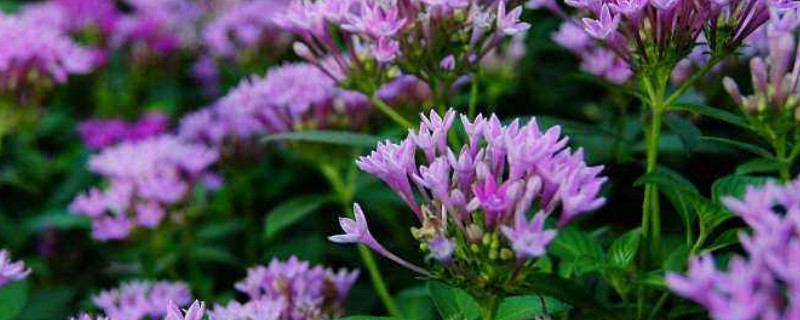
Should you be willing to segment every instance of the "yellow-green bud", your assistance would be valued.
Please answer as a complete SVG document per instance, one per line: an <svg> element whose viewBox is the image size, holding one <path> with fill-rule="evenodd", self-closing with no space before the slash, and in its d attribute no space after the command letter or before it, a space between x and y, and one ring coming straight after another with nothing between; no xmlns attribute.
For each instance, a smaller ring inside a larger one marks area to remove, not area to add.
<svg viewBox="0 0 800 320"><path fill-rule="evenodd" d="M514 256L514 252L507 248L503 248L500 252L501 259L505 260L509 260L513 258Z"/></svg>

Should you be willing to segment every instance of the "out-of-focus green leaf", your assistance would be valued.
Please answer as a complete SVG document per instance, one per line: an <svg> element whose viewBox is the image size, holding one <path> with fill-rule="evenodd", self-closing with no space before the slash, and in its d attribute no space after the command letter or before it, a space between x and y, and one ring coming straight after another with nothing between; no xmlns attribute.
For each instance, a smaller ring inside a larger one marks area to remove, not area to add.
<svg viewBox="0 0 800 320"><path fill-rule="evenodd" d="M569 276L574 272L579 275L597 270L601 268L604 262L604 254L601 246L599 242L585 233L575 228L565 228L553 242L550 247L550 252L557 257L562 258L562 265L569 268L565 275Z"/></svg>
<svg viewBox="0 0 800 320"><path fill-rule="evenodd" d="M608 261L612 266L620 268L626 268L630 266L634 259L638 251L640 239L641 239L641 228L637 228L627 232L615 240L612 244L608 252Z"/></svg>
<svg viewBox="0 0 800 320"><path fill-rule="evenodd" d="M385 140L385 138L364 134L341 131L299 131L269 135L261 139L262 143L266 143L276 141L297 141L310 142L358 147L373 147L379 142Z"/></svg>
<svg viewBox="0 0 800 320"><path fill-rule="evenodd" d="M337 319L340 320L402 320L405 318L397 317L382 317L378 316L362 315L353 315L355 316L350 316L342 318Z"/></svg>
<svg viewBox="0 0 800 320"><path fill-rule="evenodd" d="M14 281L0 288L0 320L9 320L16 319L27 303L28 295L28 282L24 280L22 281Z"/></svg>
<svg viewBox="0 0 800 320"><path fill-rule="evenodd" d="M33 231L40 231L49 228L62 229L60 230L69 229L89 229L91 224L89 219L85 217L72 214L62 209L54 209L46 212L27 221L27 228Z"/></svg>
<svg viewBox="0 0 800 320"><path fill-rule="evenodd" d="M735 175L746 175L754 173L760 173L777 172L782 169L789 165L785 163L773 158L757 158L746 162L738 166L735 171Z"/></svg>
<svg viewBox="0 0 800 320"><path fill-rule="evenodd" d="M526 320L545 315L553 314L570 309L570 306L556 299L546 296L517 296L504 299L501 303L497 311L495 320Z"/></svg>
<svg viewBox="0 0 800 320"><path fill-rule="evenodd" d="M712 195L715 203L720 203L722 198L727 197L742 198L744 195L748 187L758 187L766 184L769 180L769 178L738 175L733 175L731 176L725 177L715 181L712 187Z"/></svg>
<svg viewBox="0 0 800 320"><path fill-rule="evenodd" d="M669 106L668 110L679 111L688 111L729 123L745 129L749 128L746 121L741 117L735 114L713 107L696 104L678 104L676 105Z"/></svg>
<svg viewBox="0 0 800 320"><path fill-rule="evenodd" d="M244 222L240 220L234 220L230 221L221 221L205 224L197 229L197 234L198 238L209 240L224 238L240 230L244 227Z"/></svg>
<svg viewBox="0 0 800 320"><path fill-rule="evenodd" d="M440 282L430 281L428 287L431 297L442 318L448 320L473 320L477 319L481 316L480 305L466 292L460 289L448 286Z"/></svg>
<svg viewBox="0 0 800 320"><path fill-rule="evenodd" d="M331 199L327 196L321 195L312 195L294 198L280 204L267 214L265 221L264 235L266 239L272 239L285 229L302 220L325 204Z"/></svg>
<svg viewBox="0 0 800 320"><path fill-rule="evenodd" d="M223 248L211 246L197 246L191 249L191 258L198 261L216 263L227 264L233 266L237 266L239 261L237 257Z"/></svg>
<svg viewBox="0 0 800 320"><path fill-rule="evenodd" d="M701 139L703 141L713 142L725 145L744 151L749 152L762 157L767 158L772 158L773 156L769 151L761 147L751 144L739 141L718 137L703 136Z"/></svg>
<svg viewBox="0 0 800 320"><path fill-rule="evenodd" d="M404 318L414 320L427 320L434 319L434 308L432 299L431 299L429 290L423 286L418 287L414 287L404 290L396 295L395 299L399 308Z"/></svg>
<svg viewBox="0 0 800 320"><path fill-rule="evenodd" d="M69 311L71 302L75 295L75 290L67 288L48 289L38 290L34 288L31 292L26 306L16 319L21 320L46 320L59 319Z"/></svg>
<svg viewBox="0 0 800 320"><path fill-rule="evenodd" d="M734 245L739 243L739 233L743 232L743 228L736 228L727 230L717 237L712 244L704 250L710 252L718 250L723 249L729 246Z"/></svg>
<svg viewBox="0 0 800 320"><path fill-rule="evenodd" d="M664 122L681 140L685 149L686 153L690 153L699 145L702 132L691 122L677 115L668 113L663 117Z"/></svg>
<svg viewBox="0 0 800 320"><path fill-rule="evenodd" d="M538 273L526 275L525 282L531 286L527 289L532 292L542 294L559 300L579 310L583 313L591 314L593 319L622 319L607 307L593 295L595 291L571 281L552 274Z"/></svg>

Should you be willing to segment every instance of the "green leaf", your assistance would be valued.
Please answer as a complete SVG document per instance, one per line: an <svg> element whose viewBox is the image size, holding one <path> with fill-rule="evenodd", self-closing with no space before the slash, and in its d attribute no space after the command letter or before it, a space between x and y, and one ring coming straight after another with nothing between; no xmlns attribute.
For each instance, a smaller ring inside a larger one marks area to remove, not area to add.
<svg viewBox="0 0 800 320"><path fill-rule="evenodd" d="M768 158L773 158L771 152L761 147L751 144L734 140L718 137L702 136L701 140L725 145L748 152L752 153L761 157Z"/></svg>
<svg viewBox="0 0 800 320"><path fill-rule="evenodd" d="M669 106L668 110L679 111L688 111L719 120L735 125L742 128L749 129L749 127L745 119L735 114L716 108L708 106L696 104L678 104L676 105Z"/></svg>
<svg viewBox="0 0 800 320"><path fill-rule="evenodd" d="M32 288L29 294L28 302L22 312L18 315L17 320L44 320L61 319L63 315L68 314L70 310L70 306L76 295L75 289L63 287L42 289Z"/></svg>
<svg viewBox="0 0 800 320"><path fill-rule="evenodd" d="M637 228L627 232L615 240L610 247L608 254L608 261L612 266L620 268L628 268L634 260L638 250L641 237L641 228Z"/></svg>
<svg viewBox="0 0 800 320"><path fill-rule="evenodd" d="M699 145L702 132L691 122L675 114L666 114L662 121L676 134L678 135L682 142L686 153L690 153Z"/></svg>
<svg viewBox="0 0 800 320"><path fill-rule="evenodd" d="M312 195L294 198L282 203L276 207L266 215L265 224L264 235L266 239L272 239L285 229L302 220L325 204L331 199L327 196L321 195Z"/></svg>
<svg viewBox="0 0 800 320"><path fill-rule="evenodd" d="M397 317L384 317L365 315L353 315L355 316L350 316L342 318L338 318L338 320L402 320L405 318Z"/></svg>
<svg viewBox="0 0 800 320"><path fill-rule="evenodd" d="M433 302L431 299L429 291L425 286L419 286L406 289L397 294L395 297L397 304L400 309L401 313L405 319L424 320L434 319L434 312Z"/></svg>
<svg viewBox="0 0 800 320"><path fill-rule="evenodd" d="M550 252L557 257L562 259L562 267L567 267L566 276L572 275L573 272L579 275L598 270L602 267L604 259L604 255L600 242L576 228L567 228L563 230L553 242L550 248Z"/></svg>
<svg viewBox="0 0 800 320"><path fill-rule="evenodd" d="M229 252L224 248L215 247L211 246L196 246L191 249L191 259L199 261L225 264L235 266L238 264L239 260L237 257Z"/></svg>
<svg viewBox="0 0 800 320"><path fill-rule="evenodd" d="M10 320L16 318L26 305L28 297L28 282L23 280L24 281L14 281L0 288L0 320Z"/></svg>
<svg viewBox="0 0 800 320"><path fill-rule="evenodd" d="M27 228L33 231L40 231L49 228L53 228L61 230L72 229L89 229L91 225L90 220L85 217L72 214L62 209L56 209L47 211L41 215L26 221Z"/></svg>
<svg viewBox="0 0 800 320"><path fill-rule="evenodd" d="M579 310L583 313L588 313L594 315L593 319L622 319L599 301L593 294L595 291L572 281L551 274L539 273L533 273L526 276L524 283L530 286L529 291L541 294L555 298Z"/></svg>
<svg viewBox="0 0 800 320"><path fill-rule="evenodd" d="M457 288L450 287L440 282L434 281L430 281L427 286L434 303L442 318L446 320L454 320L458 319L473 320L477 319L481 316L480 305L466 292Z"/></svg>
<svg viewBox="0 0 800 320"><path fill-rule="evenodd" d="M743 231L743 228L736 228L727 230L717 237L712 244L705 249L705 251L710 252L718 250L723 249L729 246L734 245L739 243L739 233Z"/></svg>
<svg viewBox="0 0 800 320"><path fill-rule="evenodd" d="M748 187L758 187L766 184L770 178L738 175L731 175L733 176L728 176L715 181L712 187L712 195L715 203L719 203L722 198L727 197L742 198Z"/></svg>
<svg viewBox="0 0 800 320"><path fill-rule="evenodd" d="M735 175L745 175L753 173L762 173L777 172L786 167L787 167L787 164L776 159L772 158L756 158L738 166L735 171Z"/></svg>
<svg viewBox="0 0 800 320"><path fill-rule="evenodd" d="M357 133L341 131L298 131L292 132L268 135L261 140L262 144L277 141L299 141L338 145L358 147L373 147L379 142L386 139L381 137Z"/></svg>
<svg viewBox="0 0 800 320"><path fill-rule="evenodd" d="M696 214L696 210L697 202L708 201L700 193L692 183L677 173L666 168L660 167L653 172L643 176L634 183L640 185L647 183L652 183L658 186L660 192L664 194L679 214L683 223L685 232L693 232L693 224Z"/></svg>
<svg viewBox="0 0 800 320"><path fill-rule="evenodd" d="M206 240L212 240L224 238L240 230L244 227L244 222L240 220L231 220L229 221L217 221L203 225L197 231L197 237Z"/></svg>
<svg viewBox="0 0 800 320"><path fill-rule="evenodd" d="M498 320L526 320L545 315L553 314L570 309L570 306L556 299L545 296L515 296L504 299L499 306L495 319Z"/></svg>

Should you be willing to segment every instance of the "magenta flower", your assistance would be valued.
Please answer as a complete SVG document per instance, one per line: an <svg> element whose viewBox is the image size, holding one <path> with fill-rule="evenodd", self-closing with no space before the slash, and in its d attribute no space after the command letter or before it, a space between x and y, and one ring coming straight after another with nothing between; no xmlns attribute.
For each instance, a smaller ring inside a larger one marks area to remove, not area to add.
<svg viewBox="0 0 800 320"><path fill-rule="evenodd" d="M782 186L771 182L764 186L756 188L750 187L742 200L729 197L723 199L724 204L735 214L743 219L752 231L740 233L740 240L746 253L745 257L738 256L733 258L728 267L728 271L722 271L715 266L714 257L709 255L693 258L690 263L687 275L668 274L666 278L668 286L677 294L694 301L706 308L712 319L796 319L800 296L796 295L800 287L800 238L800 226L797 222L800 217L800 179Z"/></svg>
<svg viewBox="0 0 800 320"><path fill-rule="evenodd" d="M216 306L210 313L211 320L252 319L331 319L340 317L344 311L343 304L350 290L355 283L359 274L359 270L349 271L342 269L337 271L319 266L314 266L293 256L284 262L274 259L266 266L257 266L248 270L246 278L235 284L235 288L249 297L248 301L243 304L233 301L224 306Z"/></svg>
<svg viewBox="0 0 800 320"><path fill-rule="evenodd" d="M597 39L604 40L608 39L609 36L616 31L621 21L620 17L611 13L608 5L603 5L600 15L598 19L584 18L582 20L585 25L585 29L588 34Z"/></svg>
<svg viewBox="0 0 800 320"><path fill-rule="evenodd" d="M529 24L524 22L520 22L520 17L522 13L522 7L517 7L506 14L506 8L505 1L501 1L498 5L497 18L497 28L507 35L512 36L527 31L532 26Z"/></svg>
<svg viewBox="0 0 800 320"><path fill-rule="evenodd" d="M179 306L173 301L169 301L169 307L168 312L164 320L203 320L205 313L205 303L195 300L187 310L181 310Z"/></svg>
<svg viewBox="0 0 800 320"><path fill-rule="evenodd" d="M26 267L24 263L20 261L12 262L9 251L4 250L0 250L0 288L1 288L11 282L23 280L25 278L31 273L31 270Z"/></svg>
<svg viewBox="0 0 800 320"><path fill-rule="evenodd" d="M549 244L557 235L556 230L545 230L544 226L546 215L537 213L529 223L526 217L522 212L516 215L514 227L502 226L501 230L511 243L512 248L517 255L517 259L521 260L539 257L546 253L546 249Z"/></svg>
<svg viewBox="0 0 800 320"><path fill-rule="evenodd" d="M457 114L451 110L443 116L434 113L424 116L418 130L412 130L404 141L395 143L387 141L379 144L375 150L357 160L358 167L383 181L398 194L415 214L420 226L412 228L412 233L426 255L442 263L433 275L459 271L449 267L480 260L476 252L486 253L491 261L501 257L511 269L518 262L510 259L516 255L520 260L533 259L543 255L559 231L545 228L545 220L557 214L560 229L581 214L596 209L606 201L598 194L606 178L599 176L603 167L591 167L584 163L582 150L572 151L567 148L567 139L561 136L560 127L554 127L542 132L534 119L523 125L517 120L505 125L494 115L488 119L480 116L471 121L465 115L460 117L466 136L460 151L453 150L449 140L459 135L452 131ZM334 242L361 243L392 260L397 260L395 256L385 250L369 232L364 214L357 204L354 209L355 219L340 219L344 234L331 237ZM527 219L530 210L541 210L530 223ZM487 236L499 233L505 237L495 240Z"/></svg>
<svg viewBox="0 0 800 320"><path fill-rule="evenodd" d="M261 50L280 50L288 46L291 42L291 37L280 29L274 21L274 17L286 9L286 2L278 0L250 0L239 2L223 11L208 24L203 31L203 41L206 48L210 49L212 56L235 58L247 51L259 52Z"/></svg>

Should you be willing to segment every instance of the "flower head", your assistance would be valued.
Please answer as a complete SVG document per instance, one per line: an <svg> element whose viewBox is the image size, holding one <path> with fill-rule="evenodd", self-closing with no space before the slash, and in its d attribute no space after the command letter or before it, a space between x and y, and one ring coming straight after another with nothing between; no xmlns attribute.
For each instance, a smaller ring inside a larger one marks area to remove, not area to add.
<svg viewBox="0 0 800 320"><path fill-rule="evenodd" d="M223 11L208 24L203 31L203 42L213 55L228 58L233 58L245 51L253 51L258 52L260 48L272 50L284 48L291 42L291 36L281 31L274 21L274 17L282 12L286 7L286 2L279 0L250 0L237 3Z"/></svg>
<svg viewBox="0 0 800 320"><path fill-rule="evenodd" d="M178 282L167 282L133 281L121 284L119 288L103 291L92 298L94 304L102 310L110 319L130 319L134 320L166 316L169 320L178 319L182 320L185 318L175 316L180 314L178 307L187 305L192 301L188 285ZM189 310L196 309L194 303ZM200 319L187 317L186 319Z"/></svg>
<svg viewBox="0 0 800 320"><path fill-rule="evenodd" d="M13 281L17 281L21 280L25 278L30 274L31 270L26 267L24 263L20 261L14 262L11 260L10 253L5 250L0 250L0 289L4 286Z"/></svg>

